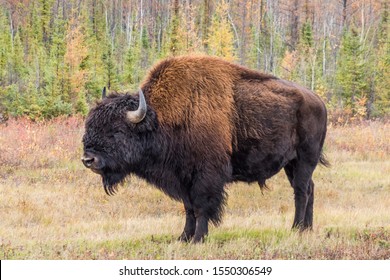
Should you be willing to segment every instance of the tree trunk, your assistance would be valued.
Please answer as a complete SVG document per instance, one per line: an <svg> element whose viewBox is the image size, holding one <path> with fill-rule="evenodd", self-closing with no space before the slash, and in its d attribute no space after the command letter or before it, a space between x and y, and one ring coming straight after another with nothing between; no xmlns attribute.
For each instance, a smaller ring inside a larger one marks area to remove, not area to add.
<svg viewBox="0 0 390 280"><path fill-rule="evenodd" d="M202 25L202 38L203 46L206 51L208 50L208 31L210 23L210 2L209 0L205 0L203 1L204 9Z"/></svg>
<svg viewBox="0 0 390 280"><path fill-rule="evenodd" d="M292 9L291 20L291 46L293 50L295 50L298 42L299 36L298 32L299 24L299 0L294 0L294 4Z"/></svg>

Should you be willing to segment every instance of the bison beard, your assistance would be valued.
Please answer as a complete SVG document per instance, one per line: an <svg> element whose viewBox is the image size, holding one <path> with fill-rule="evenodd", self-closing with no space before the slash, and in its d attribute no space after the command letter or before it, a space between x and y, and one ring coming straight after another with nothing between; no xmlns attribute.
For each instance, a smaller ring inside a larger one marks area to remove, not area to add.
<svg viewBox="0 0 390 280"><path fill-rule="evenodd" d="M109 174L102 175L102 178L104 189L107 195L113 195L117 192L117 188L118 184L122 182L124 179L126 175L127 174L111 173L112 174L108 173Z"/></svg>
<svg viewBox="0 0 390 280"><path fill-rule="evenodd" d="M263 188L267 179L284 169L294 191L295 211L293 227L301 230L313 228L314 185L312 175L318 163L329 164L321 153L326 133L326 110L322 101L312 92L293 83L279 79L273 76L241 67L216 58L204 56L184 56L164 60L153 68L141 86L138 96L113 94L103 99L89 114L85 124L83 164L102 176L104 189L109 196L115 194L118 184L122 182L128 174L134 174L146 180L174 199L183 202L186 215L185 226L179 240L198 242L203 241L208 232L209 221L218 226L221 220L226 200L225 184L236 181L257 182Z"/></svg>

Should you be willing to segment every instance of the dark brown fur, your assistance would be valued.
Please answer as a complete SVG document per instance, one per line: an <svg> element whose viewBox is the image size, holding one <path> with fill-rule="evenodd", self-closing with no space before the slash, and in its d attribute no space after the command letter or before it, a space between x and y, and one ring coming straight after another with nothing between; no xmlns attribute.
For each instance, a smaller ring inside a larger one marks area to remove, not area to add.
<svg viewBox="0 0 390 280"><path fill-rule="evenodd" d="M183 202L186 210L186 224L180 240L200 242L207 233L209 220L217 224L221 221L226 195L224 188L226 183L234 181L257 182L263 187L266 180L284 168L294 190L296 211L293 226L303 229L312 227L314 186L311 176L318 162L327 163L321 153L326 131L326 110L322 101L312 92L293 83L279 79L273 76L232 64L221 59L205 56L184 56L163 60L153 68L141 86L148 105L148 113L144 120L136 125L126 123L123 113L136 107L138 100L128 95L110 97L91 112L87 121L84 142L86 153L110 159L101 172L105 185L114 185L130 173L134 173L154 184L170 196ZM107 116L113 114L113 120L105 120L112 134L119 129L126 131L126 136L121 136L120 144L113 141L110 146L118 147L118 151L105 155L95 151L93 142L104 142L105 136L96 132L102 129L97 116ZM115 112L110 111L107 106L115 107Z"/></svg>

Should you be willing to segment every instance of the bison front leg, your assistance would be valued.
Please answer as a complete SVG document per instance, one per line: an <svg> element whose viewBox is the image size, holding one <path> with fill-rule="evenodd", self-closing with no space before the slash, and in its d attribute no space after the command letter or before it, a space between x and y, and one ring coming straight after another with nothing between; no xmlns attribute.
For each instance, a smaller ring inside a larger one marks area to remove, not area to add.
<svg viewBox="0 0 390 280"><path fill-rule="evenodd" d="M195 211L191 203L184 203L186 215L186 220L183 232L179 238L179 241L186 242L190 242L191 240L195 243L202 242L204 238L208 233L208 223L209 219L207 214L203 211L206 204L203 200L205 199L198 195L193 199L195 202Z"/></svg>
<svg viewBox="0 0 390 280"><path fill-rule="evenodd" d="M196 227L194 237L192 241L194 243L199 243L204 241L204 239L208 234L208 227L209 217L208 219L207 215L201 214L199 213L203 211L202 210L198 211L197 210L196 219Z"/></svg>
<svg viewBox="0 0 390 280"><path fill-rule="evenodd" d="M186 242L190 242L191 240L195 243L202 242L204 238L208 233L208 219L201 208L199 208L195 211L191 208L185 206L186 216L186 220L183 232L179 238L179 241Z"/></svg>
<svg viewBox="0 0 390 280"><path fill-rule="evenodd" d="M194 211L196 222L195 233L192 242L194 243L203 242L208 232L208 225L210 220L214 225L218 225L221 222L223 210L226 198L226 194L224 190L224 185L225 185L227 176L224 174L213 172L212 173L202 174L198 175L191 189L190 196Z"/></svg>
<svg viewBox="0 0 390 280"><path fill-rule="evenodd" d="M191 240L195 233L196 224L196 220L194 211L191 206L185 203L186 220L184 230L180 237L179 238L180 241L187 242L191 241Z"/></svg>

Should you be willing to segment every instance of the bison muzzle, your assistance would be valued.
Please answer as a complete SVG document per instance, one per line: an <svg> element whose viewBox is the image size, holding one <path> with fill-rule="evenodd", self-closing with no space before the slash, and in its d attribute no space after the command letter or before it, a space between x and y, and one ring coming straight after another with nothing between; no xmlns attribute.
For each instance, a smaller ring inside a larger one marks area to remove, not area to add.
<svg viewBox="0 0 390 280"><path fill-rule="evenodd" d="M295 211L293 227L301 230L313 228L314 183L311 176L318 163L328 164L321 153L326 133L327 110L320 98L312 92L296 84L213 57L203 56L183 56L163 60L152 69L140 87L138 94L111 94L106 97L89 112L85 126L83 163L88 168L101 175L106 193L112 195L116 190L116 186L130 174L134 174L146 180L174 199L183 202L187 219L179 240L201 242L207 234L209 221L216 225L220 223L227 196L224 187L227 183L236 181L257 182L263 188L267 179L284 169L294 191Z"/></svg>

